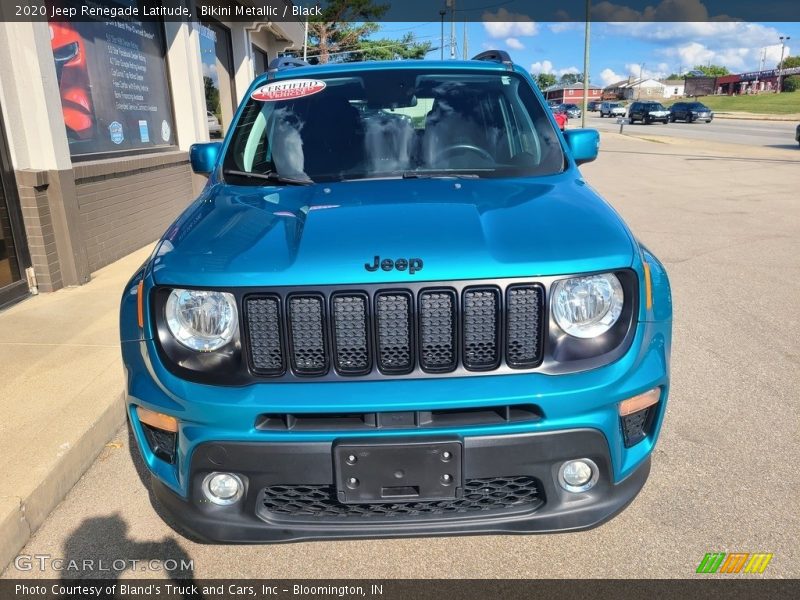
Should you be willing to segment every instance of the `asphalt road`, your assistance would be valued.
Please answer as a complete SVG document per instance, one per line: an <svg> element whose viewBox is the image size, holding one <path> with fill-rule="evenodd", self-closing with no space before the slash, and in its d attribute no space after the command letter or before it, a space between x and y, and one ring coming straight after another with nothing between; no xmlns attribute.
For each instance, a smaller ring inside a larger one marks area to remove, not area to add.
<svg viewBox="0 0 800 600"><path fill-rule="evenodd" d="M625 125L623 131L626 135L650 137L668 136L684 139L709 141L719 143L738 144L768 148L789 149L798 147L795 137L795 132L798 122L784 121L769 121L715 118L711 123L694 123L688 124L680 121L666 125L660 123L645 125L638 123ZM614 118L601 118L598 113L589 112L586 119L586 126L604 131L619 132L619 125ZM569 128L581 126L581 119L570 119Z"/></svg>
<svg viewBox="0 0 800 600"><path fill-rule="evenodd" d="M194 577L334 578L343 577L465 578L628 577L691 577L705 552L772 552L774 556L763 577L800 577L799 415L800 320L796 306L800 293L800 149L771 150L656 142L603 134L601 158L583 168L587 179L616 206L636 233L666 263L673 285L675 316L672 395L649 481L637 499L619 516L595 530L571 534L297 543L267 546L199 545L179 536L159 518L131 459L126 432L121 431L21 553L110 562L116 559L192 559ZM3 577L75 576L81 572L17 571L12 565ZM164 572L125 572L121 576L164 576Z"/></svg>

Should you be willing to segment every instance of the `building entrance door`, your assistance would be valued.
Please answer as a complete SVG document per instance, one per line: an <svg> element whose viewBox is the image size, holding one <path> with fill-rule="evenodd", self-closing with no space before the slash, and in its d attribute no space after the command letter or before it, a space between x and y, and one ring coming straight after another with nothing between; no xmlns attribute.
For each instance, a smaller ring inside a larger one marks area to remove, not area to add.
<svg viewBox="0 0 800 600"><path fill-rule="evenodd" d="M23 227L16 186L5 134L5 127L0 110L0 308L5 306L27 295L29 291L25 271L30 265L30 259Z"/></svg>

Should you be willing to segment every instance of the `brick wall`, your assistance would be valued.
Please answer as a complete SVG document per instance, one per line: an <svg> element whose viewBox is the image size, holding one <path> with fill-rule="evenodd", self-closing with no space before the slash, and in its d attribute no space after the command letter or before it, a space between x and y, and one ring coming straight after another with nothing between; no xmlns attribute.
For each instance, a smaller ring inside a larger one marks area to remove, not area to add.
<svg viewBox="0 0 800 600"><path fill-rule="evenodd" d="M49 178L48 172L23 170L16 172L16 176L19 198L32 265L36 274L39 290L45 292L59 290L63 285L48 198Z"/></svg>
<svg viewBox="0 0 800 600"><path fill-rule="evenodd" d="M93 272L159 238L168 226L193 198L192 176L187 153L178 151L151 155L74 164L75 184L83 239L89 264L89 270Z"/></svg>

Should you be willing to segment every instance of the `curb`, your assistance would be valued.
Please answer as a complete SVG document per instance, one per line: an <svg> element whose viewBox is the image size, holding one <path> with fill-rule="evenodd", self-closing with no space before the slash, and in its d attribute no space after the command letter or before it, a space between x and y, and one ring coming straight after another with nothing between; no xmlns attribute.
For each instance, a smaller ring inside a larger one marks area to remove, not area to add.
<svg viewBox="0 0 800 600"><path fill-rule="evenodd" d="M124 391L120 390L114 394L106 407L76 441L51 467L46 475L35 489L24 498L14 497L0 497L0 572L11 565L13 560L48 516L62 500L93 463L106 444L115 434L125 421Z"/></svg>

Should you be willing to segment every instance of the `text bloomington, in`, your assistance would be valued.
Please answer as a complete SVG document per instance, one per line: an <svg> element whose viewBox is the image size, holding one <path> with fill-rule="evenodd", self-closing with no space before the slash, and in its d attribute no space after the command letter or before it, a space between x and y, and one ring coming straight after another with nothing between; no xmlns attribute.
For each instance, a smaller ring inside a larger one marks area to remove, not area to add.
<svg viewBox="0 0 800 600"><path fill-rule="evenodd" d="M379 596L383 594L383 585L377 584L370 585L368 590L362 586L352 585L308 585L296 584L286 587L263 584L255 585L229 584L210 585L159 583L142 585L119 583L106 584L99 580L92 584L68 584L61 582L50 586L36 585L16 584L14 594L28 596L52 594L60 596L101 597L116 595L123 596L127 595L151 597L160 595L203 596L222 595L239 596L262 596L266 595L277 596L283 594L297 596L317 595L342 597L361 596Z"/></svg>

